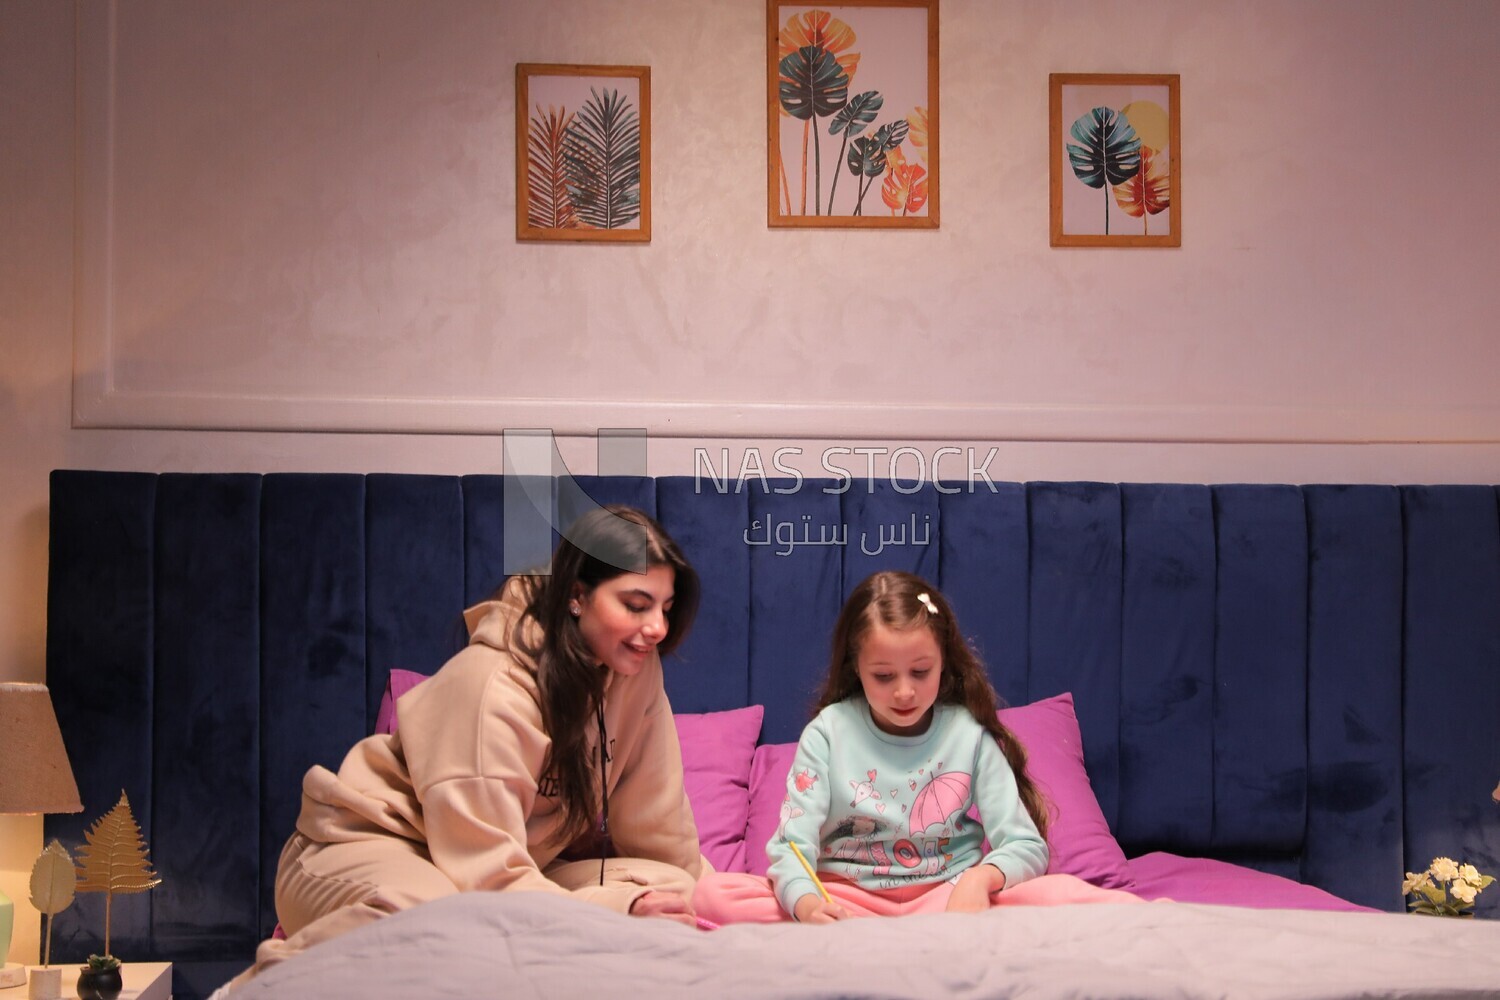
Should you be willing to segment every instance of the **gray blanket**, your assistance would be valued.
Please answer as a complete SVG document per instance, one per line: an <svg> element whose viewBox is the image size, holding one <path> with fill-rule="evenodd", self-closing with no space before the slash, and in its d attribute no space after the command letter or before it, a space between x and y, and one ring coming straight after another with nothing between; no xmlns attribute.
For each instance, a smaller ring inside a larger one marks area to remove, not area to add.
<svg viewBox="0 0 1500 1000"><path fill-rule="evenodd" d="M1178 903L996 909L984 914L852 920L829 926L737 925L706 933L659 919L629 918L552 894L469 892L396 915L286 961L234 994L234 1000L299 997L422 998L709 998L1095 998L1315 998L1500 997L1500 923L1407 915L1250 909Z"/></svg>

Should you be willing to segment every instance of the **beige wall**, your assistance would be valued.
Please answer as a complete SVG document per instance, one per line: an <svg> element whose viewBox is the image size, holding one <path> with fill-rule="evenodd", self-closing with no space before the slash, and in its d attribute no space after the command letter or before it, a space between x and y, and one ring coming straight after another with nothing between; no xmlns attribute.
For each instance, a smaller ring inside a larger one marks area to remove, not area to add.
<svg viewBox="0 0 1500 1000"><path fill-rule="evenodd" d="M763 5L748 0L165 3L131 0L110 28L106 3L8 0L0 19L0 679L44 679L47 471L59 467L158 470L499 471L501 427L648 426L652 474L693 474L695 448L739 467L746 449L800 448L790 463L815 474L828 445L976 449L995 480L1500 482L1500 410L1493 399L1500 203L1492 177L1500 136L1477 125L1500 98L1488 51L1500 31L1500 7L1486 0L1213 2L949 1L942 10L942 229L902 233L768 232L764 219ZM655 240L647 247L541 247L514 243L512 66L518 61L649 63L653 73ZM1047 246L1046 77L1050 71L1180 72L1183 81L1184 247L1171 251L1058 251ZM0 888L23 903L39 822L0 819ZM575 472L592 470L592 439L574 436L562 448ZM24 914L12 958L35 956L36 928Z"/></svg>

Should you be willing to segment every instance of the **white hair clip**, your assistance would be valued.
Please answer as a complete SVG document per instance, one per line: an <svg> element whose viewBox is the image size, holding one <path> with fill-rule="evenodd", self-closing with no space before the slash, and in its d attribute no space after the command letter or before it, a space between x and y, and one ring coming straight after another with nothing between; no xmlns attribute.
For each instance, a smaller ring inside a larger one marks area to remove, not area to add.
<svg viewBox="0 0 1500 1000"><path fill-rule="evenodd" d="M922 603L930 614L936 616L939 614L938 609L928 593L924 592L917 595L917 600Z"/></svg>

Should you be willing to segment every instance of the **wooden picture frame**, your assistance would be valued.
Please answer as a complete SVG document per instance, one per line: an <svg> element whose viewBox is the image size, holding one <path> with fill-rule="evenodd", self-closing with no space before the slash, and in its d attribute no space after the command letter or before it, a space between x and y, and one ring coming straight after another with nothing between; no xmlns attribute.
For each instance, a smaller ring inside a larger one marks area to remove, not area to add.
<svg viewBox="0 0 1500 1000"><path fill-rule="evenodd" d="M516 65L516 238L521 241L601 242L649 242L651 238L650 103L650 67L522 63Z"/></svg>
<svg viewBox="0 0 1500 1000"><path fill-rule="evenodd" d="M865 0L824 9L814 4L767 0L767 155L768 225L772 228L939 228L939 203L938 0Z"/></svg>
<svg viewBox="0 0 1500 1000"><path fill-rule="evenodd" d="M1180 79L1176 74L1051 74L1050 79L1050 229L1052 246L1112 247L1180 247L1182 237Z"/></svg>

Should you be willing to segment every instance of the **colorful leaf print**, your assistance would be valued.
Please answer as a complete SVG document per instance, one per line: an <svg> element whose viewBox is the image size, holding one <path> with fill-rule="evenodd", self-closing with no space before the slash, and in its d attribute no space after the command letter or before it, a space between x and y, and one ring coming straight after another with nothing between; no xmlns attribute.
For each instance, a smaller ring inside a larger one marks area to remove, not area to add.
<svg viewBox="0 0 1500 1000"><path fill-rule="evenodd" d="M1141 166L1135 175L1123 182L1112 186L1116 204L1129 215L1143 219L1144 231L1149 235L1149 216L1159 213L1170 206L1170 177L1168 173L1168 158L1163 156L1159 150L1144 145L1140 148Z"/></svg>
<svg viewBox="0 0 1500 1000"><path fill-rule="evenodd" d="M779 99L782 108L795 118L811 123L817 118L832 115L847 103L849 78L829 51L819 46L806 46L787 55L779 64ZM821 214L821 158L819 135L813 128L815 214Z"/></svg>
<svg viewBox="0 0 1500 1000"><path fill-rule="evenodd" d="M874 120L885 100L878 91L868 91L854 97L834 115L829 127L830 134L844 133L844 141L837 162L843 162L849 140L861 134ZM833 182L830 193L829 214L833 214L833 201L841 171L835 168Z"/></svg>
<svg viewBox="0 0 1500 1000"><path fill-rule="evenodd" d="M884 172L887 161L886 151L878 137L862 137L854 140L849 149L847 156L847 164L850 172L856 176L869 179L860 183L858 200L853 215L862 215L863 200L873 179Z"/></svg>
<svg viewBox="0 0 1500 1000"><path fill-rule="evenodd" d="M888 153L899 148L909 132L909 124L904 119L882 125L872 136L855 139L848 151L846 162L851 174L866 179L860 184L858 199L853 215L862 215L863 201L875 179L886 171L888 160Z"/></svg>
<svg viewBox="0 0 1500 1000"><path fill-rule="evenodd" d="M783 59L792 52L807 46L821 47L835 56L845 75L852 80L857 70L860 59L860 53L848 51L856 40L856 34L848 24L825 11L814 9L789 18L778 34L778 60Z"/></svg>
<svg viewBox="0 0 1500 1000"><path fill-rule="evenodd" d="M906 117L910 128L909 139L918 152L919 158L923 166L928 165L928 148L929 138L928 109L924 107L918 107Z"/></svg>
<svg viewBox="0 0 1500 1000"><path fill-rule="evenodd" d="M848 24L825 11L814 9L789 17L778 33L778 64L792 53L809 46L822 48L833 56L848 79L852 80L857 70L860 59L859 53L848 51L856 40L856 34ZM807 174L807 152L813 124L812 119L803 119L800 214L806 214ZM784 180L785 166L777 143L777 155L785 189L786 210L790 213L790 191ZM780 113L785 116L790 113L782 106Z"/></svg>
<svg viewBox="0 0 1500 1000"><path fill-rule="evenodd" d="M928 195L927 171L920 164L908 164L898 147L888 158L889 165L882 187L882 199L895 215L898 209L902 216L920 209L926 203Z"/></svg>
<svg viewBox="0 0 1500 1000"><path fill-rule="evenodd" d="M1070 134L1078 142L1065 144L1070 163L1076 177L1087 186L1102 189L1105 194L1105 234L1109 233L1109 186L1122 183L1135 175L1140 169L1140 141L1127 119L1116 110L1105 107L1097 107L1075 120L1070 129Z"/></svg>
<svg viewBox="0 0 1500 1000"><path fill-rule="evenodd" d="M548 107L545 113L538 104L536 114L529 119L527 172L528 180L527 217L529 225L540 228L569 229L578 227L578 219L568 192L564 164L564 137L575 116L564 108Z"/></svg>

